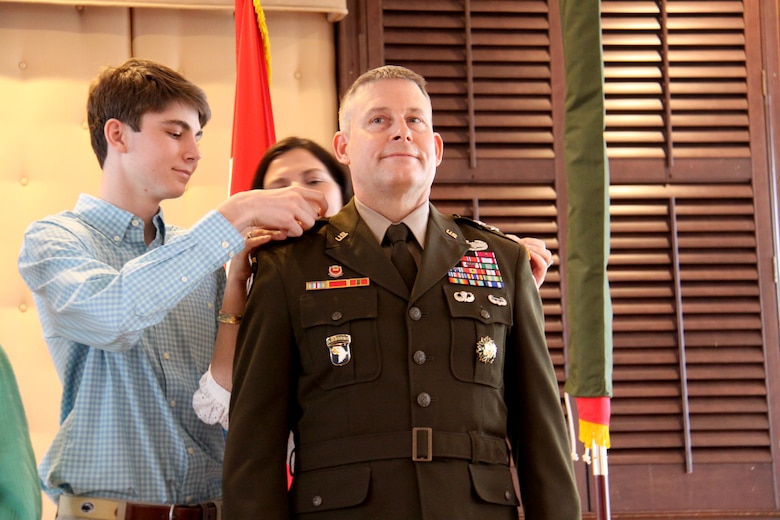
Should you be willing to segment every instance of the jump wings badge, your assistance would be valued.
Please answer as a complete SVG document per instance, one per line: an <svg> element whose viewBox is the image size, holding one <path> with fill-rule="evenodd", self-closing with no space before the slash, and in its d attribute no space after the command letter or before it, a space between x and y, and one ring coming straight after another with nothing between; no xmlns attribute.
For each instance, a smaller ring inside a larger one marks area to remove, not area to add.
<svg viewBox="0 0 780 520"><path fill-rule="evenodd" d="M503 296L499 296L491 294L487 297L489 301L495 305L500 306L507 306L508 302L507 301Z"/></svg>
<svg viewBox="0 0 780 520"><path fill-rule="evenodd" d="M478 341L476 349L477 356L479 361L486 364L491 364L495 361L497 354L497 346L493 339L488 336L484 336Z"/></svg>
<svg viewBox="0 0 780 520"><path fill-rule="evenodd" d="M331 362L334 366L343 366L349 363L351 359L351 334L337 334L326 338L326 344L329 354Z"/></svg>

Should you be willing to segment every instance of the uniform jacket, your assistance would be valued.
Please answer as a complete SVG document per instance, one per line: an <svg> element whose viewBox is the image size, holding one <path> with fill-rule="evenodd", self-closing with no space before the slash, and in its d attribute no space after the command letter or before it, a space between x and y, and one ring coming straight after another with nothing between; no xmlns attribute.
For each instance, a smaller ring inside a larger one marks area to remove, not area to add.
<svg viewBox="0 0 780 520"><path fill-rule="evenodd" d="M257 271L238 339L224 475L224 504L226 520L307 518L328 519L516 519L519 501L512 481L506 439L510 440L526 519L580 519L579 499L573 476L557 383L545 341L542 308L524 247L470 219L444 216L432 207L419 272L411 293L351 202L339 213L297 239L261 250L257 255ZM477 252L495 260L499 276L477 272L475 278L494 287L453 283L451 269L469 261ZM285 466L289 430L295 434L295 480L288 496Z"/></svg>

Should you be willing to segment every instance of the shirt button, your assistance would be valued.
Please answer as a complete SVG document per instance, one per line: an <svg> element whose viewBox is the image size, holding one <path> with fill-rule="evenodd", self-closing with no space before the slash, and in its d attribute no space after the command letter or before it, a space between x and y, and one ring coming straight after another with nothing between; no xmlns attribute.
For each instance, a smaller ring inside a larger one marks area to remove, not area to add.
<svg viewBox="0 0 780 520"><path fill-rule="evenodd" d="M426 361L427 357L424 351L419 350L414 353L413 358L415 363L419 365L423 365Z"/></svg>
<svg viewBox="0 0 780 520"><path fill-rule="evenodd" d="M417 397L417 402L419 406L424 408L429 406L431 403L431 397L428 393L424 392L421 392Z"/></svg>
<svg viewBox="0 0 780 520"><path fill-rule="evenodd" d="M225 249L227 249L229 247L229 243L226 241L222 241L221 243L221 247Z"/></svg>
<svg viewBox="0 0 780 520"><path fill-rule="evenodd" d="M507 489L506 491L505 489L505 495L504 493L505 498L507 501L511 500L513 495L512 491Z"/></svg>
<svg viewBox="0 0 780 520"><path fill-rule="evenodd" d="M481 317L485 319L489 319L491 316L489 311L485 309L482 309L480 313Z"/></svg>
<svg viewBox="0 0 780 520"><path fill-rule="evenodd" d="M170 359L170 355L169 352L165 352L163 355L163 357L165 360L169 360Z"/></svg>
<svg viewBox="0 0 780 520"><path fill-rule="evenodd" d="M139 221L137 219L133 219L131 222L131 223L133 227L137 227L139 225Z"/></svg>
<svg viewBox="0 0 780 520"><path fill-rule="evenodd" d="M186 283L187 281L188 283L188 278L187 276L183 276L182 278L181 276L181 281Z"/></svg>
<svg viewBox="0 0 780 520"><path fill-rule="evenodd" d="M172 408L176 406L176 402L175 400L171 400L170 403L170 405Z"/></svg>
<svg viewBox="0 0 780 520"><path fill-rule="evenodd" d="M316 507L318 507L322 505L323 500L321 496L317 495L313 497L312 501L312 505Z"/></svg>
<svg viewBox="0 0 780 520"><path fill-rule="evenodd" d="M118 235L116 236L114 236L113 239L115 242L119 242L121 239Z"/></svg>
<svg viewBox="0 0 780 520"><path fill-rule="evenodd" d="M210 309L212 309L214 306L213 302L208 302L207 304L207 308Z"/></svg>
<svg viewBox="0 0 780 520"><path fill-rule="evenodd" d="M338 321L342 319L343 315L340 311L336 311L332 313L331 318L334 321Z"/></svg>
<svg viewBox="0 0 780 520"><path fill-rule="evenodd" d="M187 448L187 450L188 454L193 455L194 453L194 449L190 447L191 448Z"/></svg>
<svg viewBox="0 0 780 520"><path fill-rule="evenodd" d="M421 310L417 307L412 307L409 311L409 315L412 320L417 321L421 319L422 315L422 314Z"/></svg>

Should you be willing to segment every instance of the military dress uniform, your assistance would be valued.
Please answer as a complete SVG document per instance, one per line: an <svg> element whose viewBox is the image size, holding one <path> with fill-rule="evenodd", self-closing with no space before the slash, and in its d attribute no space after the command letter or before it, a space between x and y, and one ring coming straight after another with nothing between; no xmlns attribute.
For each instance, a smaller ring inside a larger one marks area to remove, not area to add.
<svg viewBox="0 0 780 520"><path fill-rule="evenodd" d="M444 216L431 206L423 254L413 289L409 290L351 202L338 214L296 239L261 249L256 256L257 271L237 343L230 423L224 469L224 516L227 520L266 519L516 519L519 504L510 470L510 456L514 456L526 519L580 519L580 509L556 380L545 341L542 309L525 248L470 219ZM295 434L294 481L288 496L285 468L289 430Z"/></svg>

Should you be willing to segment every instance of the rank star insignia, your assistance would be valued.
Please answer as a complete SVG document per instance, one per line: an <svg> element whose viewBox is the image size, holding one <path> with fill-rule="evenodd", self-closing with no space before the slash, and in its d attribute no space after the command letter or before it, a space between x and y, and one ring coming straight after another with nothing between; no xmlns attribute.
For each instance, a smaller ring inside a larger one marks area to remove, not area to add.
<svg viewBox="0 0 780 520"><path fill-rule="evenodd" d="M326 344L331 362L335 366L343 366L349 363L351 359L351 334L337 334L326 338Z"/></svg>
<svg viewBox="0 0 780 520"><path fill-rule="evenodd" d="M495 361L497 354L497 346L493 339L488 336L484 336L478 341L476 350L477 356L479 361L485 364L491 364Z"/></svg>

